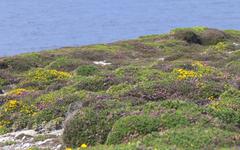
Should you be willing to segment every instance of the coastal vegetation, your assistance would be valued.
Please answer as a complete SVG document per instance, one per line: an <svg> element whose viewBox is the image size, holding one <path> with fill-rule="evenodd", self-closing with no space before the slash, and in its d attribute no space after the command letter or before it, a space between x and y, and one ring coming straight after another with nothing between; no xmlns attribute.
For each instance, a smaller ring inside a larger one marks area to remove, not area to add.
<svg viewBox="0 0 240 150"><path fill-rule="evenodd" d="M64 132L62 136L63 148L70 149L114 150L139 149L159 150L166 149L230 149L239 148L240 144L240 31L230 30L223 31L204 27L194 27L192 28L177 28L166 34L142 36L137 39L116 42L108 44L102 44L79 47L70 47L33 53L28 53L0 59L0 86L4 93L0 95L0 134L26 129L33 129L39 131L51 131L63 128Z"/></svg>

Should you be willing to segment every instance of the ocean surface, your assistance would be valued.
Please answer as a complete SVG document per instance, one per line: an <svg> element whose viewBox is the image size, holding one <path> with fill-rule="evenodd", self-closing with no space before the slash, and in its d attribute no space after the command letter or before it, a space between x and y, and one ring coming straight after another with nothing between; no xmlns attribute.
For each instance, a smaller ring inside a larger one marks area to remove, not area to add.
<svg viewBox="0 0 240 150"><path fill-rule="evenodd" d="M13 55L21 53L30 52L69 46L76 46L117 41L126 39L135 38L141 35L152 34L165 33L174 28L179 27L205 26L223 29L240 29L240 0L150 0L0 0L0 56Z"/></svg>

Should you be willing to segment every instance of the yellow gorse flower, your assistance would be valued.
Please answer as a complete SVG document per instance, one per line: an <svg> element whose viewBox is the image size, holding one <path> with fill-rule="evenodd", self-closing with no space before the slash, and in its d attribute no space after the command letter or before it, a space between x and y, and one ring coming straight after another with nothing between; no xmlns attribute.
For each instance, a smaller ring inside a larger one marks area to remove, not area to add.
<svg viewBox="0 0 240 150"><path fill-rule="evenodd" d="M4 107L5 109L4 108L5 112L13 110L17 108L19 104L20 103L16 100L11 100L7 102Z"/></svg>
<svg viewBox="0 0 240 150"><path fill-rule="evenodd" d="M86 144L82 144L81 147L82 148L87 148L87 145Z"/></svg>
<svg viewBox="0 0 240 150"><path fill-rule="evenodd" d="M215 100L214 96L210 96L209 98L208 96L208 100L213 101Z"/></svg>
<svg viewBox="0 0 240 150"><path fill-rule="evenodd" d="M3 129L4 127L9 125L10 123L11 125L11 121L9 120L1 120L0 123L0 127L1 125Z"/></svg>
<svg viewBox="0 0 240 150"><path fill-rule="evenodd" d="M188 78L194 78L202 76L201 75L194 71L182 69L175 69L177 70L173 70L178 74L178 79L180 80L184 80Z"/></svg>
<svg viewBox="0 0 240 150"><path fill-rule="evenodd" d="M179 80L183 80L191 78L199 78L204 77L202 76L208 74L212 72L212 68L209 67L205 65L200 62L196 61L197 62L192 63L192 66L196 68L193 70L179 69L175 69L172 71L178 74L178 78Z"/></svg>
<svg viewBox="0 0 240 150"><path fill-rule="evenodd" d="M26 92L30 92L26 89L20 88L12 90L7 94L12 95L21 95Z"/></svg>
<svg viewBox="0 0 240 150"><path fill-rule="evenodd" d="M72 148L67 148L64 150L72 150Z"/></svg>
<svg viewBox="0 0 240 150"><path fill-rule="evenodd" d="M37 69L33 71L29 72L28 76L29 78L30 79L34 81L41 82L47 82L47 81L55 79L60 80L66 79L71 77L71 74L67 72L60 71L54 70L49 70L40 68L38 69Z"/></svg>

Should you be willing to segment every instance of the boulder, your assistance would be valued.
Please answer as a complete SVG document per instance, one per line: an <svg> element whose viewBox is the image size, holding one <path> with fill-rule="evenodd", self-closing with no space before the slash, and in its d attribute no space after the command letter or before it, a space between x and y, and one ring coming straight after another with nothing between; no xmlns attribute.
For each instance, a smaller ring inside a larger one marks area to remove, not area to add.
<svg viewBox="0 0 240 150"><path fill-rule="evenodd" d="M181 31L177 31L174 33L174 37L177 39L185 41L188 43L193 44L191 43L197 44L201 44L201 40L199 36L194 32L190 30L179 30Z"/></svg>
<svg viewBox="0 0 240 150"><path fill-rule="evenodd" d="M214 45L218 43L218 42L222 42L223 41L227 38L226 34L222 31L215 29L210 29L210 28L206 30L200 35L201 37L201 43L204 45Z"/></svg>

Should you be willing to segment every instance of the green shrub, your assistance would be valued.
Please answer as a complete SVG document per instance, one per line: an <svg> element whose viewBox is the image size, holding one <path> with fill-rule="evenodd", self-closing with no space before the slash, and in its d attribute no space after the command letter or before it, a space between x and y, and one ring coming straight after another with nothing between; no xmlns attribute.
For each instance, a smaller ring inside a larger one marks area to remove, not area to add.
<svg viewBox="0 0 240 150"><path fill-rule="evenodd" d="M4 134L8 132L8 128L5 127L0 125L0 135Z"/></svg>
<svg viewBox="0 0 240 150"><path fill-rule="evenodd" d="M88 65L83 65L85 66L81 66L76 69L76 74L78 75L87 76L96 75L98 72L99 71L97 67L96 66Z"/></svg>
<svg viewBox="0 0 240 150"><path fill-rule="evenodd" d="M57 58L55 61L51 62L47 67L46 65L46 69L51 69L65 71L71 71L77 68L77 67L80 62L74 59L64 57L61 57Z"/></svg>
<svg viewBox="0 0 240 150"><path fill-rule="evenodd" d="M186 117L182 114L166 114L162 116L161 117L161 124L162 124L164 128L173 128L177 127L190 125L190 123Z"/></svg>
<svg viewBox="0 0 240 150"><path fill-rule="evenodd" d="M110 131L114 121L118 118L120 118L116 114L116 109L114 112L110 113L111 111L108 110L96 111L90 108L85 108L80 111L65 123L64 133L63 134L63 138L64 144L68 147L76 147L84 143L90 145L103 144L106 140L107 136Z"/></svg>
<svg viewBox="0 0 240 150"><path fill-rule="evenodd" d="M46 123L55 118L56 118L55 113L54 115L54 110L50 109L47 109L40 111L34 115L34 120L32 121L36 124L34 125L41 125L42 123Z"/></svg>
<svg viewBox="0 0 240 150"><path fill-rule="evenodd" d="M162 135L156 134L149 135L144 138L142 143L148 146L156 147L156 149L174 149L174 147L180 149L187 149L191 150L202 149L217 149L221 147L224 148L232 147L236 146L239 142L240 141L233 140L233 137L237 135L237 133L226 131L216 128L213 128L209 127L205 128L197 126L192 126L194 127L181 128L175 129L167 132Z"/></svg>
<svg viewBox="0 0 240 150"><path fill-rule="evenodd" d="M133 137L135 138L139 136L145 135L152 132L157 131L161 129L166 129L178 127L188 125L190 124L188 120L185 117L178 114L164 114L166 115L159 116L155 116L155 117L147 115L137 115L129 116L121 118L115 122L110 133L109 132L108 138L106 143L109 144L119 144L123 142L123 141L127 141Z"/></svg>
<svg viewBox="0 0 240 150"><path fill-rule="evenodd" d="M240 91L236 89L229 89L229 90L225 92L220 96L220 99L221 100L212 102L209 106L212 110L211 114L212 113L215 116L219 118L225 122L230 123L240 124Z"/></svg>
<svg viewBox="0 0 240 150"><path fill-rule="evenodd" d="M88 77L82 77L78 83L76 83L76 88L79 90L84 90L96 92L99 91L107 90L111 85L115 84L116 83L112 80L109 80L104 77L98 76L90 76Z"/></svg>
<svg viewBox="0 0 240 150"><path fill-rule="evenodd" d="M224 42L220 42L218 43L212 47L217 51L227 51L225 50L231 51L229 50L234 50L233 46L228 43Z"/></svg>
<svg viewBox="0 0 240 150"><path fill-rule="evenodd" d="M13 131L17 131L23 129L27 127L31 127L33 123L33 121L31 115L21 114L20 113L18 117L16 117L16 120L15 118L14 122L11 128L12 128Z"/></svg>
<svg viewBox="0 0 240 150"><path fill-rule="evenodd" d="M123 95L127 92L131 90L133 87L134 86L125 83L121 83L123 84L114 85L109 88L106 92L106 93L111 94L111 95L116 97L119 96Z"/></svg>
<svg viewBox="0 0 240 150"><path fill-rule="evenodd" d="M156 118L148 116L142 115L138 115L140 116L129 116L122 118L115 122L115 123L113 126L111 131L108 136L106 144L118 144L122 142L123 142L124 138L125 138L132 135L131 134L143 135L149 133L154 132L152 131L157 131L160 126L160 123L158 118Z"/></svg>
<svg viewBox="0 0 240 150"><path fill-rule="evenodd" d="M240 62L238 61L233 61L227 64L226 65L226 70L232 73L236 74L240 74Z"/></svg>
<svg viewBox="0 0 240 150"><path fill-rule="evenodd" d="M0 88L4 88L2 87L8 82L6 80L0 77Z"/></svg>
<svg viewBox="0 0 240 150"><path fill-rule="evenodd" d="M47 85L49 85L57 81L65 81L71 78L72 77L71 73L60 71L55 70L51 70L40 68L35 68L37 69L30 70L26 75L25 80L20 83L20 86L23 87L28 87L41 89L45 89Z"/></svg>
<svg viewBox="0 0 240 150"><path fill-rule="evenodd" d="M187 31L185 30L189 31L189 30L197 33L201 33L208 29L207 27L199 26L194 26L196 27L186 28L177 28L172 30L171 32L174 33L180 31Z"/></svg>
<svg viewBox="0 0 240 150"><path fill-rule="evenodd" d="M240 36L240 31L238 30L224 30L224 32L231 35L232 36L236 37Z"/></svg>
<svg viewBox="0 0 240 150"><path fill-rule="evenodd" d="M12 71L17 72L21 72L29 70L32 68L39 67L43 67L51 60L47 57L45 57L41 55L38 53L27 53L29 54L24 54L17 56L8 58L3 61L8 65L8 68L11 68Z"/></svg>

